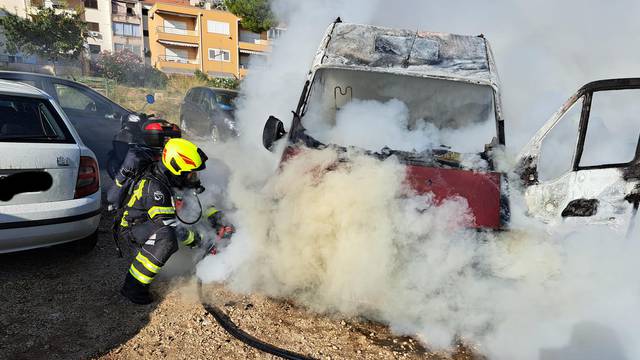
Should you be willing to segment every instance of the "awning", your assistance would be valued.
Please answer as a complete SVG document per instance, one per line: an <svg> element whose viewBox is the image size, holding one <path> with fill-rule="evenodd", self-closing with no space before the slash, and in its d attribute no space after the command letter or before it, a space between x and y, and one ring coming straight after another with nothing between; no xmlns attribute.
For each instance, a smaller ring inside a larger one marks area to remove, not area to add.
<svg viewBox="0 0 640 360"><path fill-rule="evenodd" d="M242 53L258 55L262 55L265 56L269 54L265 52L251 51L253 50L251 50L240 49L238 50Z"/></svg>
<svg viewBox="0 0 640 360"><path fill-rule="evenodd" d="M195 18L199 15L195 14L190 14L174 12L166 10L165 10L160 9L156 10L156 13L169 15L181 17Z"/></svg>
<svg viewBox="0 0 640 360"><path fill-rule="evenodd" d="M164 40L158 40L158 42L167 45L180 46L185 47L189 47L198 48L199 46L198 44L194 44L188 43L179 42Z"/></svg>

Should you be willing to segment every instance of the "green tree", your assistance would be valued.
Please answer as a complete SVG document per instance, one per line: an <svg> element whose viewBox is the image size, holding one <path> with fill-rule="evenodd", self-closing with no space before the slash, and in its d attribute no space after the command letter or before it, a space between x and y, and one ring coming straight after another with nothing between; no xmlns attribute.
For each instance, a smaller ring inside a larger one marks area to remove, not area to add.
<svg viewBox="0 0 640 360"><path fill-rule="evenodd" d="M79 11L72 12L64 11L57 11L51 8L38 8L34 13L28 14L27 18L20 17L2 8L7 16L0 18L0 25L4 30L6 41L5 46L8 52L14 54L21 52L27 55L36 55L52 62L55 70L55 63L61 59L76 59L84 52L84 45L88 36L87 24L81 18L83 14Z"/></svg>
<svg viewBox="0 0 640 360"><path fill-rule="evenodd" d="M270 8L270 0L224 0L224 4L230 12L241 18L241 23L242 27L253 32L259 33L268 30L273 27L276 21L274 16Z"/></svg>

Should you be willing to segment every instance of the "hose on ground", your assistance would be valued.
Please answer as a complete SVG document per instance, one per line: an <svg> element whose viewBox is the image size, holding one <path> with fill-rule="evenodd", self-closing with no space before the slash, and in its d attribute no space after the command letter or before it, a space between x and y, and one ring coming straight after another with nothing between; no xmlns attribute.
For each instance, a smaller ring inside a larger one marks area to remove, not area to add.
<svg viewBox="0 0 640 360"><path fill-rule="evenodd" d="M313 358L289 351L267 343L247 333L241 329L218 307L209 303L205 302L202 287L202 283L200 279L198 279L198 292L200 301L207 312L212 315L221 327L231 335L249 346L264 352L284 359L293 360L314 360Z"/></svg>

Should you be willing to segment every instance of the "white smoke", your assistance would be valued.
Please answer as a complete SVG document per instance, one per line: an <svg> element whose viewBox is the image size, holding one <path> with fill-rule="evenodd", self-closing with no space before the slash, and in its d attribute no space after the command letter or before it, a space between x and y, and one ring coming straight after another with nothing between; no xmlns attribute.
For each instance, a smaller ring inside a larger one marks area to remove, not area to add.
<svg viewBox="0 0 640 360"><path fill-rule="evenodd" d="M211 148L208 154L229 166L228 201L237 209L232 215L238 230L226 252L199 263L198 274L204 281L225 281L239 291L259 291L275 296L293 298L316 311L363 315L389 323L396 331L418 335L428 346L447 347L455 336L461 336L494 359L640 359L640 338L632 327L639 322L639 286L633 277L638 244L608 229L568 225L552 230L526 217L521 198L512 198L514 231L500 234L480 234L463 229L470 216L463 199L452 199L436 206L429 197L413 195L404 186L404 168L392 158L382 162L352 152L348 163L337 162L339 155L331 150L309 151L292 159L278 172L279 151L272 154L261 148L260 139L264 122L270 113L289 123L315 50L327 25L339 14L346 21L414 29L473 34L484 33L492 44L502 79L507 123L507 142L515 154L547 117L580 85L595 78L634 75L640 49L629 45L639 26L633 17L640 5L629 1L610 4L595 2L466 2L301 1L279 0L273 6L289 29L276 44L272 56L249 74L244 83L237 113L243 135L239 142ZM371 125L359 146L379 151L387 133ZM401 125L404 117L401 103L370 104L374 111L384 111ZM427 132L422 140L437 144L438 133ZM407 138L406 149L422 146L424 142ZM344 132L332 129L328 139L344 136ZM349 146L358 139L348 137ZM640 237L637 228L631 239Z"/></svg>

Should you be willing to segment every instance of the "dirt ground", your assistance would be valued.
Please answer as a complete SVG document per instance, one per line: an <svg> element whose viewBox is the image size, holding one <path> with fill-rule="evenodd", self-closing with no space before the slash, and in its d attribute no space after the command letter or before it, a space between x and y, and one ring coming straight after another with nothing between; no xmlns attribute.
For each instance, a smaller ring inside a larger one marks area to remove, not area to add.
<svg viewBox="0 0 640 360"><path fill-rule="evenodd" d="M268 359L275 358L249 347L227 334L205 310L198 300L196 282L188 273L157 280L153 291L159 300L149 306L132 305L117 292L129 263L129 259L117 257L112 243L108 220L103 215L97 247L89 255L77 256L62 248L56 247L0 256L0 359ZM454 347L451 355L431 353L412 338L393 336L387 327L361 319L346 319L315 315L289 302L256 295L233 294L222 285L205 285L204 292L207 300L221 307L245 331L265 341L316 359L475 359L465 347Z"/></svg>

